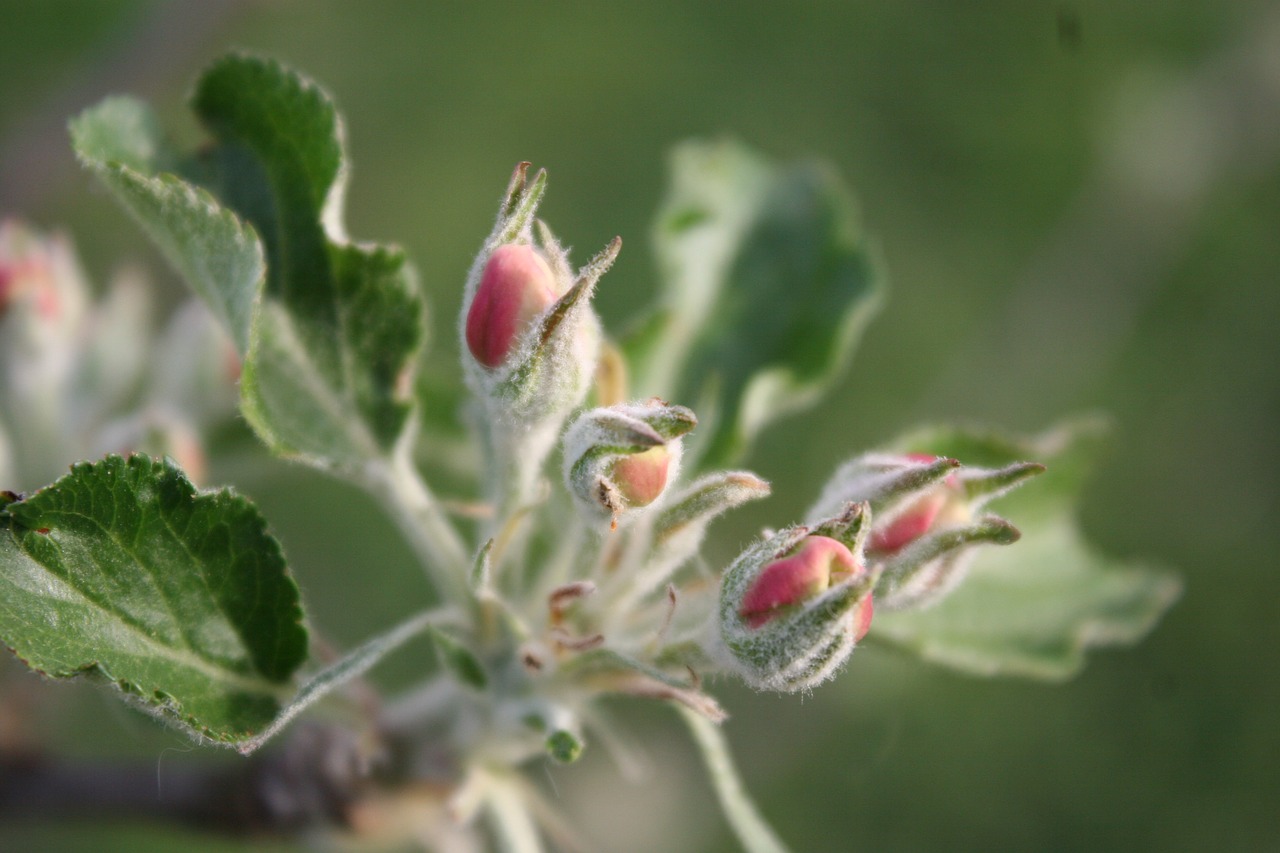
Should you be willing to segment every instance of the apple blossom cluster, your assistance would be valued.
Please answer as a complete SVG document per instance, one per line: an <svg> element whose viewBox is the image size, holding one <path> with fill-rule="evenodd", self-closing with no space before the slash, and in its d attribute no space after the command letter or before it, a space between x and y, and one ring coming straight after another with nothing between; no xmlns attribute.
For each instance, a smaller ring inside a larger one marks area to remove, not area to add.
<svg viewBox="0 0 1280 853"><path fill-rule="evenodd" d="M684 442L698 427L694 411L659 398L627 401L625 390L626 363L601 370L601 326L590 307L590 296L621 245L617 240L575 274L565 250L535 212L546 184L544 171L529 179L528 164L519 164L493 230L475 261L466 288L460 327L467 383L478 399L485 447L491 451L497 477L509 483L497 493L498 518L512 518L519 506L537 500L535 485L558 436L564 485L583 524L598 541L587 566L570 561L551 594L559 630L571 609L579 618L579 640L560 642L562 653L607 647L656 667L675 661L733 673L762 690L807 691L836 672L871 628L873 612L928 606L959 584L976 545L1013 543L1019 534L1006 520L980 512L985 504L1044 468L1026 462L995 470L966 467L956 460L917 454L872 454L852 460L838 470L803 524L764 534L718 575L718 606L702 601L707 579L680 571L696 556L706 524L726 509L768 494L767 484L748 471L715 472L682 488L680 478ZM594 392L595 402L563 426ZM686 642L671 641L675 625Z"/></svg>
<svg viewBox="0 0 1280 853"><path fill-rule="evenodd" d="M465 401L417 376L425 355L427 300L405 249L348 237L341 208L350 171L342 116L321 86L274 60L235 52L214 62L196 82L190 104L207 137L193 152L178 151L148 104L112 95L70 122L76 157L143 229L204 305L181 309L153 341L146 295L136 275L119 275L94 299L65 241L4 221L0 234L0 642L48 678L95 678L193 739L255 753L323 700L327 714L289 732L272 748L290 779L270 780L250 806L288 832L399 825L391 834L437 849L480 849L482 813L503 850L537 851L567 825L518 770L533 759L574 762L589 741L620 742L601 697L638 697L675 705L687 723L731 824L751 853L783 849L746 797L717 724L726 718L707 676L730 675L761 691L806 692L839 672L857 646L881 640L966 672L1060 678L1078 670L1085 646L1138 639L1178 595L1177 579L1144 570L1114 571L1086 547L1069 515L1091 432L1079 423L1031 439L941 426L839 464L809 510L763 530L734 556L702 547L709 527L729 511L770 496L769 483L737 465L766 427L830 391L886 291L879 263L838 175L814 162L777 163L734 141L689 141L677 147L653 235L659 290L623 336L611 337L591 306L622 245L617 237L580 267L538 213L547 174L519 163L465 280L457 326ZM399 527L430 587L410 616L341 653L315 655L302 591L264 514L231 487L205 490L202 427L233 412L277 457L312 467L369 493ZM363 676L414 638L427 638L437 655L403 693L386 695ZM1045 470L1025 457L1065 463L1067 477L1016 497L1029 540L1010 560L999 550L1021 534L987 505ZM290 803L324 803L301 821Z"/></svg>

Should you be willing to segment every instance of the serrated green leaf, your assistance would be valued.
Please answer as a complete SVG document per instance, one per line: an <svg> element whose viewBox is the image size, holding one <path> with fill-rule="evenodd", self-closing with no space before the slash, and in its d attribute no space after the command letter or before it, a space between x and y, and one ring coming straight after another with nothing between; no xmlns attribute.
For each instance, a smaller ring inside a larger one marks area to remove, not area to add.
<svg viewBox="0 0 1280 853"><path fill-rule="evenodd" d="M735 143L690 142L679 147L673 156L672 183L654 233L664 288L659 313L666 321L653 329L664 345L647 347L651 360L635 365L642 392L689 401L710 418L700 440L699 460L702 467L722 467L741 457L756 434L777 417L816 402L846 362L861 331L881 301L883 281L858 226L851 198L830 169L810 162L777 166Z"/></svg>
<svg viewBox="0 0 1280 853"><path fill-rule="evenodd" d="M241 394L245 416L274 451L320 465L353 467L390 453L411 420L414 366L424 333L424 308L410 263L399 248L350 243L340 222L346 166L340 117L326 94L312 82L268 60L234 54L215 63L198 82L192 106L217 142L185 161L164 149L152 114L136 100L113 98L86 112L72 124L72 137L80 157L114 192L228 328L245 359Z"/></svg>
<svg viewBox="0 0 1280 853"><path fill-rule="evenodd" d="M1098 420L1081 421L1031 439L1003 436L995 432L941 428L919 431L898 444L901 450L952 456L967 464L996 467L1031 458L1046 463L1049 471L1000 500L999 511L1017 523L1023 539L1011 547L980 550L963 584L938 604L923 610L877 614L869 636L909 648L928 660L977 675L1012 675L1059 680L1079 672L1088 647L1133 642L1149 632L1180 593L1181 583L1171 574L1106 558L1091 548L1078 531L1072 508L1101 431Z"/></svg>
<svg viewBox="0 0 1280 853"><path fill-rule="evenodd" d="M325 463L354 464L391 451L410 418L411 372L423 337L423 306L412 269L400 249L349 244L341 222L346 166L340 118L328 96L314 83L272 61L233 54L216 63L200 78L192 107L221 145L204 157L210 179L226 202L258 229L266 249L268 274L261 312L242 387L246 416L276 451Z"/></svg>
<svg viewBox="0 0 1280 853"><path fill-rule="evenodd" d="M272 721L289 689L291 676L308 654L297 585L288 574L280 548L251 502L227 490L199 494L173 462L110 456L98 463L76 465L70 474L27 499L8 504L0 535L0 638L33 668L59 679L89 673L103 677L163 717L215 741L234 743L248 738Z"/></svg>

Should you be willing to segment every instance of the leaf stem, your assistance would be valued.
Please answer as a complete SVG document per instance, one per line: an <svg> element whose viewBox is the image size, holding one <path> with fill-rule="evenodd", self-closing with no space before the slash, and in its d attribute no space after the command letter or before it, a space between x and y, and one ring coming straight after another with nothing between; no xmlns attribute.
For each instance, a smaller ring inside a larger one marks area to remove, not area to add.
<svg viewBox="0 0 1280 853"><path fill-rule="evenodd" d="M311 677L300 689L295 697L262 732L235 745L239 752L246 755L255 751L285 728L303 711L330 693L366 673L386 656L419 634L455 616L454 608L440 608L422 612L366 642Z"/></svg>
<svg viewBox="0 0 1280 853"><path fill-rule="evenodd" d="M719 726L702 715L688 708L677 705L676 709L685 721L690 730L707 766L708 773L728 822L747 853L787 853L787 848L761 816L742 783L725 739Z"/></svg>
<svg viewBox="0 0 1280 853"><path fill-rule="evenodd" d="M366 478L371 488L396 521L444 599L458 603L465 603L469 596L466 585L466 576L470 562L462 539L414 465L407 450L400 449L388 460L380 460L366 467Z"/></svg>
<svg viewBox="0 0 1280 853"><path fill-rule="evenodd" d="M490 818L499 849L507 853L542 853L543 849L536 825L519 787L495 773L490 773L486 786L486 799Z"/></svg>

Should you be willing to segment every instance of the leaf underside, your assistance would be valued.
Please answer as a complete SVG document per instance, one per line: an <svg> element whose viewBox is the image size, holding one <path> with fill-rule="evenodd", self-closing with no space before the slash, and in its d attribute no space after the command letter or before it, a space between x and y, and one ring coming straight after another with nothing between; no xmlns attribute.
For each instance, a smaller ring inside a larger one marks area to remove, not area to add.
<svg viewBox="0 0 1280 853"><path fill-rule="evenodd" d="M1088 647L1136 642L1149 631L1180 594L1181 582L1168 572L1127 564L1095 552L1079 532L1072 509L1102 431L1099 423L1084 420L1027 440L985 431L943 428L919 432L901 443L900 450L952 456L968 464L995 467L1026 460L1044 461L1049 472L999 500L999 512L1016 521L1023 539L1009 547L980 549L965 581L942 602L923 610L876 614L871 636L905 647L934 662L975 675L1012 675L1054 680L1066 679L1081 670Z"/></svg>
<svg viewBox="0 0 1280 853"><path fill-rule="evenodd" d="M667 201L655 227L655 241L664 287L658 322L647 331L643 355L635 351L641 391L687 402L707 417L699 458L701 468L727 466L743 456L756 433L780 416L816 402L846 364L861 332L881 301L885 284L873 254L860 232L852 198L831 169L816 163L775 165L741 145L729 142L688 142L675 150Z"/></svg>

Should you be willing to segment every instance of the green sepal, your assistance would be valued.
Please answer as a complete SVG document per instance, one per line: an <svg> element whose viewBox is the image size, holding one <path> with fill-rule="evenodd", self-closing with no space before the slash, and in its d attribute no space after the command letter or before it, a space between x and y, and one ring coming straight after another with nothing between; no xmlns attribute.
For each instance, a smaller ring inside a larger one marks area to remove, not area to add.
<svg viewBox="0 0 1280 853"><path fill-rule="evenodd" d="M696 481L674 496L657 517L653 526L653 539L662 550L669 548L675 540L692 539L694 549L700 542L708 524L718 516L749 501L768 497L771 492L769 484L751 472L743 471L714 472Z"/></svg>
<svg viewBox="0 0 1280 853"><path fill-rule="evenodd" d="M512 422L534 422L563 416L582 402L595 371L600 332L590 302L600 278L612 265L621 249L621 240L616 238L580 270L572 286L538 320L525 336L529 341L528 347L517 350L492 386L492 396L502 403L502 417Z"/></svg>
<svg viewBox="0 0 1280 853"><path fill-rule="evenodd" d="M986 516L973 523L955 527L947 527L921 537L887 559L881 566L881 577L876 589L876 598L882 612L928 606L949 594L961 583L970 563L976 556L972 551L974 546L982 544L1010 545L1020 540L1021 532L1007 521L997 516Z"/></svg>
<svg viewBox="0 0 1280 853"><path fill-rule="evenodd" d="M437 628L430 628L428 632L438 652L441 662L460 682L478 690L484 690L488 687L489 678L484 666L473 652L457 639Z"/></svg>

